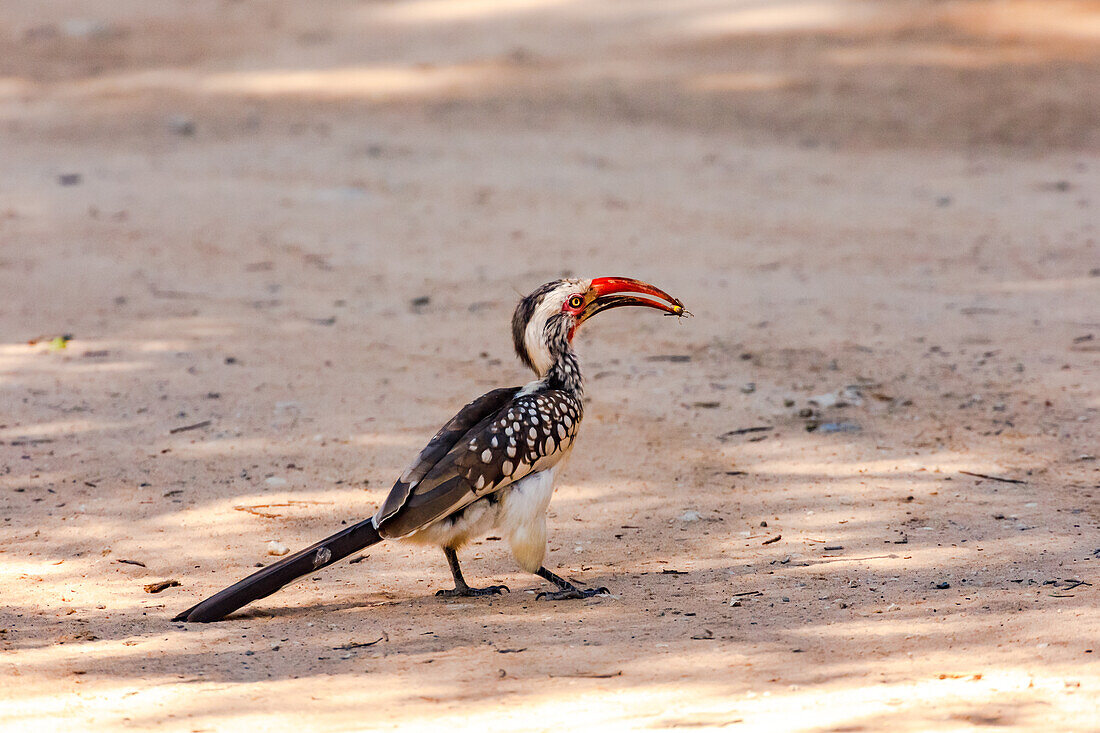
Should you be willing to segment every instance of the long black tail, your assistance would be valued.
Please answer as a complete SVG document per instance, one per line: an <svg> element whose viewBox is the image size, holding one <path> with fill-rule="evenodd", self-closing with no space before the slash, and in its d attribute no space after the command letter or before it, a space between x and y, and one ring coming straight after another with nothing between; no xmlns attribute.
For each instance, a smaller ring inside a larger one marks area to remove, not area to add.
<svg viewBox="0 0 1100 733"><path fill-rule="evenodd" d="M380 542L381 538L369 518L345 529L309 547L269 565L172 618L177 622L215 622L251 602L270 595L296 579L338 561L359 550Z"/></svg>

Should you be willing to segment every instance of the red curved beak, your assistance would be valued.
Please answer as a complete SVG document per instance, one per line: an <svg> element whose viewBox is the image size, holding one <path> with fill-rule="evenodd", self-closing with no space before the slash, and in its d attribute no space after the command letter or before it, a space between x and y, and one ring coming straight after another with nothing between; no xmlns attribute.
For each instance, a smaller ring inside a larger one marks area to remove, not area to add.
<svg viewBox="0 0 1100 733"><path fill-rule="evenodd" d="M578 320L582 322L599 312L617 307L630 306L641 306L654 308L671 315L683 317L691 314L684 307L682 302L660 289L650 284L636 279L621 277L602 277L593 279L586 297L587 303Z"/></svg>

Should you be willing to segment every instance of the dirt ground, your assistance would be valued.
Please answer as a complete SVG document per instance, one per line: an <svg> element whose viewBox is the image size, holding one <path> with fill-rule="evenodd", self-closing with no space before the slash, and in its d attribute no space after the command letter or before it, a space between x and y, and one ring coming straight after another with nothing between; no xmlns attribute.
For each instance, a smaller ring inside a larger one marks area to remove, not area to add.
<svg viewBox="0 0 1100 733"><path fill-rule="evenodd" d="M487 0L101 2L0 0L0 720L3 730L263 730L668 728L801 731L1100 730L1100 245L1100 2L1023 1ZM468 578L512 587L502 598L449 601L432 596L451 581L439 551L391 543L321 572L213 626L171 624L173 614L267 562L269 541L297 549L371 513L408 460L452 412L485 390L529 379L510 351L508 320L518 296L561 274L640 276L682 298L696 317L682 322L624 310L598 317L579 339L589 396L585 426L551 507L549 568L613 593L582 602L535 602L544 583L517 570L504 542L490 537L463 553ZM172 578L181 584L152 595L143 586Z"/></svg>

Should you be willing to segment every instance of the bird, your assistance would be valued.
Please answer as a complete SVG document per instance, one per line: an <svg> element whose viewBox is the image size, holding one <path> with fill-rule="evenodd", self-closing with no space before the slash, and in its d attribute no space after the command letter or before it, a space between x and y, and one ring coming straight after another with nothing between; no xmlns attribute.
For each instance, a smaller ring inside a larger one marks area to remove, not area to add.
<svg viewBox="0 0 1100 733"><path fill-rule="evenodd" d="M599 312L627 306L649 307L670 316L690 317L682 302L649 283L626 277L600 277L592 279L565 278L547 282L519 301L511 323L515 351L520 360L535 373L535 379L523 386L495 389L468 403L434 435L396 482L374 515L272 564L173 617L176 622L215 622L256 600L270 595L294 580L384 540L397 539L441 547L456 587L436 592L441 597L495 596L509 590L506 586L471 587L464 578L457 553L468 542L497 528L505 535L518 566L553 584L556 590L540 592L535 599L556 601L586 598L609 591L605 587L581 589L544 566L547 543L546 517L556 478L572 450L584 412L584 384L573 341L580 326Z"/></svg>

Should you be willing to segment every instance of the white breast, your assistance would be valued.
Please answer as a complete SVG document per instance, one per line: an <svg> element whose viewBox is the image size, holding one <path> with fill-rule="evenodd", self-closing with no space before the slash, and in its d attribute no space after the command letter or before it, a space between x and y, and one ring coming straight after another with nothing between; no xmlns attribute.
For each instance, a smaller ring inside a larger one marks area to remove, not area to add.
<svg viewBox="0 0 1100 733"><path fill-rule="evenodd" d="M507 535L514 557L522 568L532 573L538 570L545 556L547 539L546 514L553 492L556 473L568 456L568 448L564 455L558 454L550 467L530 474L497 493L498 501L494 504L484 498L471 503L458 518L437 521L403 538L411 542L458 548L475 538L486 535L493 527L498 527Z"/></svg>
<svg viewBox="0 0 1100 733"><path fill-rule="evenodd" d="M435 545L459 549L473 539L487 534L497 523L501 504L492 505L485 498L472 503L463 510L460 516L438 520L402 538L415 543Z"/></svg>
<svg viewBox="0 0 1100 733"><path fill-rule="evenodd" d="M506 490L501 500L498 524L507 534L514 557L523 569L533 573L541 566L546 550L546 512L553 493L555 474L562 463L558 462L555 466L529 475Z"/></svg>

